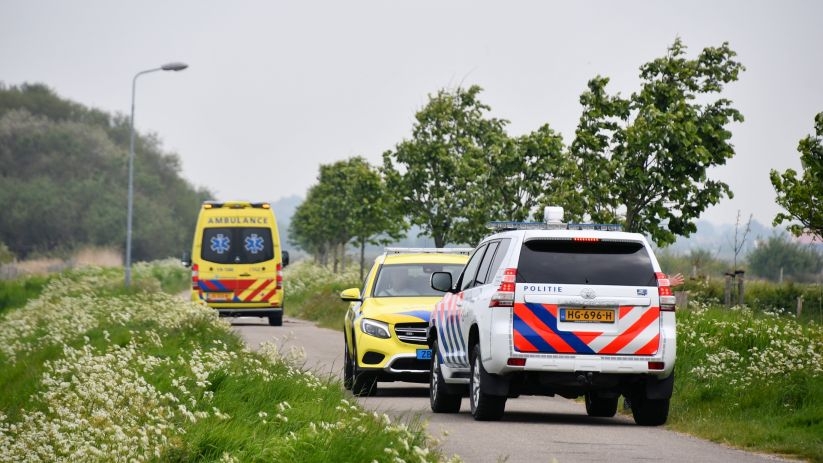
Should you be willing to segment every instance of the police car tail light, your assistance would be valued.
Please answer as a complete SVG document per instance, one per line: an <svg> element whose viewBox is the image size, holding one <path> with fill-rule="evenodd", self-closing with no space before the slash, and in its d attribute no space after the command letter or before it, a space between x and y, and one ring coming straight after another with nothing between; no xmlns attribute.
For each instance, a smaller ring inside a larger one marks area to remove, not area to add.
<svg viewBox="0 0 823 463"><path fill-rule="evenodd" d="M192 273L191 281L193 289L197 289L199 285L198 286L199 278L199 265L194 263L191 267Z"/></svg>
<svg viewBox="0 0 823 463"><path fill-rule="evenodd" d="M673 294L669 279L667 275L661 272L657 272L656 274L658 285L658 292L660 300L660 307L661 311L675 311L676 303L675 297Z"/></svg>
<svg viewBox="0 0 823 463"><path fill-rule="evenodd" d="M648 362L648 369L651 370L664 370L665 368L665 363L660 361L652 361Z"/></svg>
<svg viewBox="0 0 823 463"><path fill-rule="evenodd" d="M511 307L514 305L515 293L515 280L517 269L515 268L508 268L504 270L503 278L497 292L491 297L489 307Z"/></svg>
<svg viewBox="0 0 823 463"><path fill-rule="evenodd" d="M577 242L599 242L600 240L599 238L583 237L576 237L572 238L572 241Z"/></svg>
<svg viewBox="0 0 823 463"><path fill-rule="evenodd" d="M510 366L520 367L524 367L526 363L526 359L524 358L509 358L507 361L507 365Z"/></svg>
<svg viewBox="0 0 823 463"><path fill-rule="evenodd" d="M282 289L283 285L282 266L282 264L278 263L276 267L276 289Z"/></svg>

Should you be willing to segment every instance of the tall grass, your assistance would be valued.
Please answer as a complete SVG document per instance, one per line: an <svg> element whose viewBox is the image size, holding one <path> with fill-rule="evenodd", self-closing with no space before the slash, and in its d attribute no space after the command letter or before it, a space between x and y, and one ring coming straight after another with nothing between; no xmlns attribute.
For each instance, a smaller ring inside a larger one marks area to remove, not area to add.
<svg viewBox="0 0 823 463"><path fill-rule="evenodd" d="M9 280L4 280L0 279L0 314L7 310L14 308L22 307L27 301L36 297L40 294L50 277L42 276L28 276L24 278Z"/></svg>
<svg viewBox="0 0 823 463"><path fill-rule="evenodd" d="M673 428L745 449L792 455L823 463L823 327L815 323L801 323L792 316L775 312L759 312L747 307L722 308L718 305L693 301L688 311L678 311L678 344L675 389L669 423Z"/></svg>
<svg viewBox="0 0 823 463"><path fill-rule="evenodd" d="M345 289L355 287L362 288L362 283L359 279L359 269L353 265L346 272L336 273L330 269L307 261L301 261L286 268L284 272L284 281L286 293L286 314L295 317L316 322L320 326L342 331L343 321L348 305L339 298L340 292Z"/></svg>
<svg viewBox="0 0 823 463"><path fill-rule="evenodd" d="M38 298L0 316L0 398L0 461L60 462L65 461L219 461L223 462L272 461L326 462L397 461L433 462L443 459L418 421L397 422L385 415L365 411L352 400L334 378L321 379L297 367L297 360L279 351L277 345L266 345L258 352L250 352L226 322L219 319L213 310L157 290L165 285L158 278L178 272L175 268L157 269L155 265L135 266L133 288L122 291L122 271L89 268L70 272L51 280Z"/></svg>

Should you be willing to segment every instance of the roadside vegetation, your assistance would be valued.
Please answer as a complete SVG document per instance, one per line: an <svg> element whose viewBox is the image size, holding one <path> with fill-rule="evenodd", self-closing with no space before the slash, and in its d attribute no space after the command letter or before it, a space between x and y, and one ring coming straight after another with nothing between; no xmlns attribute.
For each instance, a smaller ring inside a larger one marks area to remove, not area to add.
<svg viewBox="0 0 823 463"><path fill-rule="evenodd" d="M23 278L11 280L6 280L0 279L0 314L10 309L22 307L26 302L39 296L50 277L44 276L31 276Z"/></svg>
<svg viewBox="0 0 823 463"><path fill-rule="evenodd" d="M795 456L817 462L823 461L823 326L814 322L800 322L792 314L778 309L756 311L749 307L737 306L727 309L715 301L693 300L688 310L678 312L678 347L675 388L668 427L747 450Z"/></svg>
<svg viewBox="0 0 823 463"><path fill-rule="evenodd" d="M0 394L0 461L87 461L213 461L228 462L273 461L430 462L443 460L421 423L413 419L402 421L362 409L344 390L336 379L320 378L296 366L302 360L274 345L265 345L257 352L248 351L238 336L211 309L182 300L177 294L184 287L188 273L174 259L160 263L135 265L132 289L122 289L122 270L90 267L65 272L48 280L37 297L0 315L0 389L7 392ZM161 289L174 289L174 295Z"/></svg>
<svg viewBox="0 0 823 463"><path fill-rule="evenodd" d="M723 296L720 283L708 285L689 282L686 286L691 295L688 309L678 311L678 349L675 388L667 427L679 431L747 450L792 456L823 463L823 327L813 298L804 317L800 319L793 315L795 293L815 294L821 290L819 285L779 284L760 282L752 285L752 306L724 307L717 295ZM347 305L338 299L342 288L361 285L350 274L336 275L322 267L306 263L300 263L288 268L289 314L319 322L326 327L340 330Z"/></svg>
<svg viewBox="0 0 823 463"><path fill-rule="evenodd" d="M339 294L345 289L355 287L362 288L362 282L359 278L359 267L351 266L342 272L335 272L328 267L317 265L307 261L300 261L286 268L284 274L287 303L285 310L286 315L316 322L319 326L342 331L344 317L348 304L339 299Z"/></svg>

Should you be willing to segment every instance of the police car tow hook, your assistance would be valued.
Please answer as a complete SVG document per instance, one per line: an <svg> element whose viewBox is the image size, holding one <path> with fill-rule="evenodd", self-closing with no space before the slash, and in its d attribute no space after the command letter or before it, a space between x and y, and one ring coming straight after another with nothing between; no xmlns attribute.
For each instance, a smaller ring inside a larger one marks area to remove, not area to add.
<svg viewBox="0 0 823 463"><path fill-rule="evenodd" d="M577 374L577 378L576 378L579 383L583 385L590 385L593 383L593 379L594 373L592 372L581 372Z"/></svg>

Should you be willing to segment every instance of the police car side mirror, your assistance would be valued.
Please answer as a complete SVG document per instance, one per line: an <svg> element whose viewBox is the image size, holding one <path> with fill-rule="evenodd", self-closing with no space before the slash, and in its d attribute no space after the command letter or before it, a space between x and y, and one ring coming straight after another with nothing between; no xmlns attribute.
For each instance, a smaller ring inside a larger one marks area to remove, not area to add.
<svg viewBox="0 0 823 463"><path fill-rule="evenodd" d="M185 267L191 267L192 263L191 257L187 252L183 252L182 256L181 257L181 264Z"/></svg>
<svg viewBox="0 0 823 463"><path fill-rule="evenodd" d="M290 257L288 251L283 251L281 252L282 260L282 266L284 267L288 266L290 261Z"/></svg>
<svg viewBox="0 0 823 463"><path fill-rule="evenodd" d="M447 272L433 272L432 274L430 283L432 288L438 291L445 292L451 292L453 287L452 277L451 273Z"/></svg>

